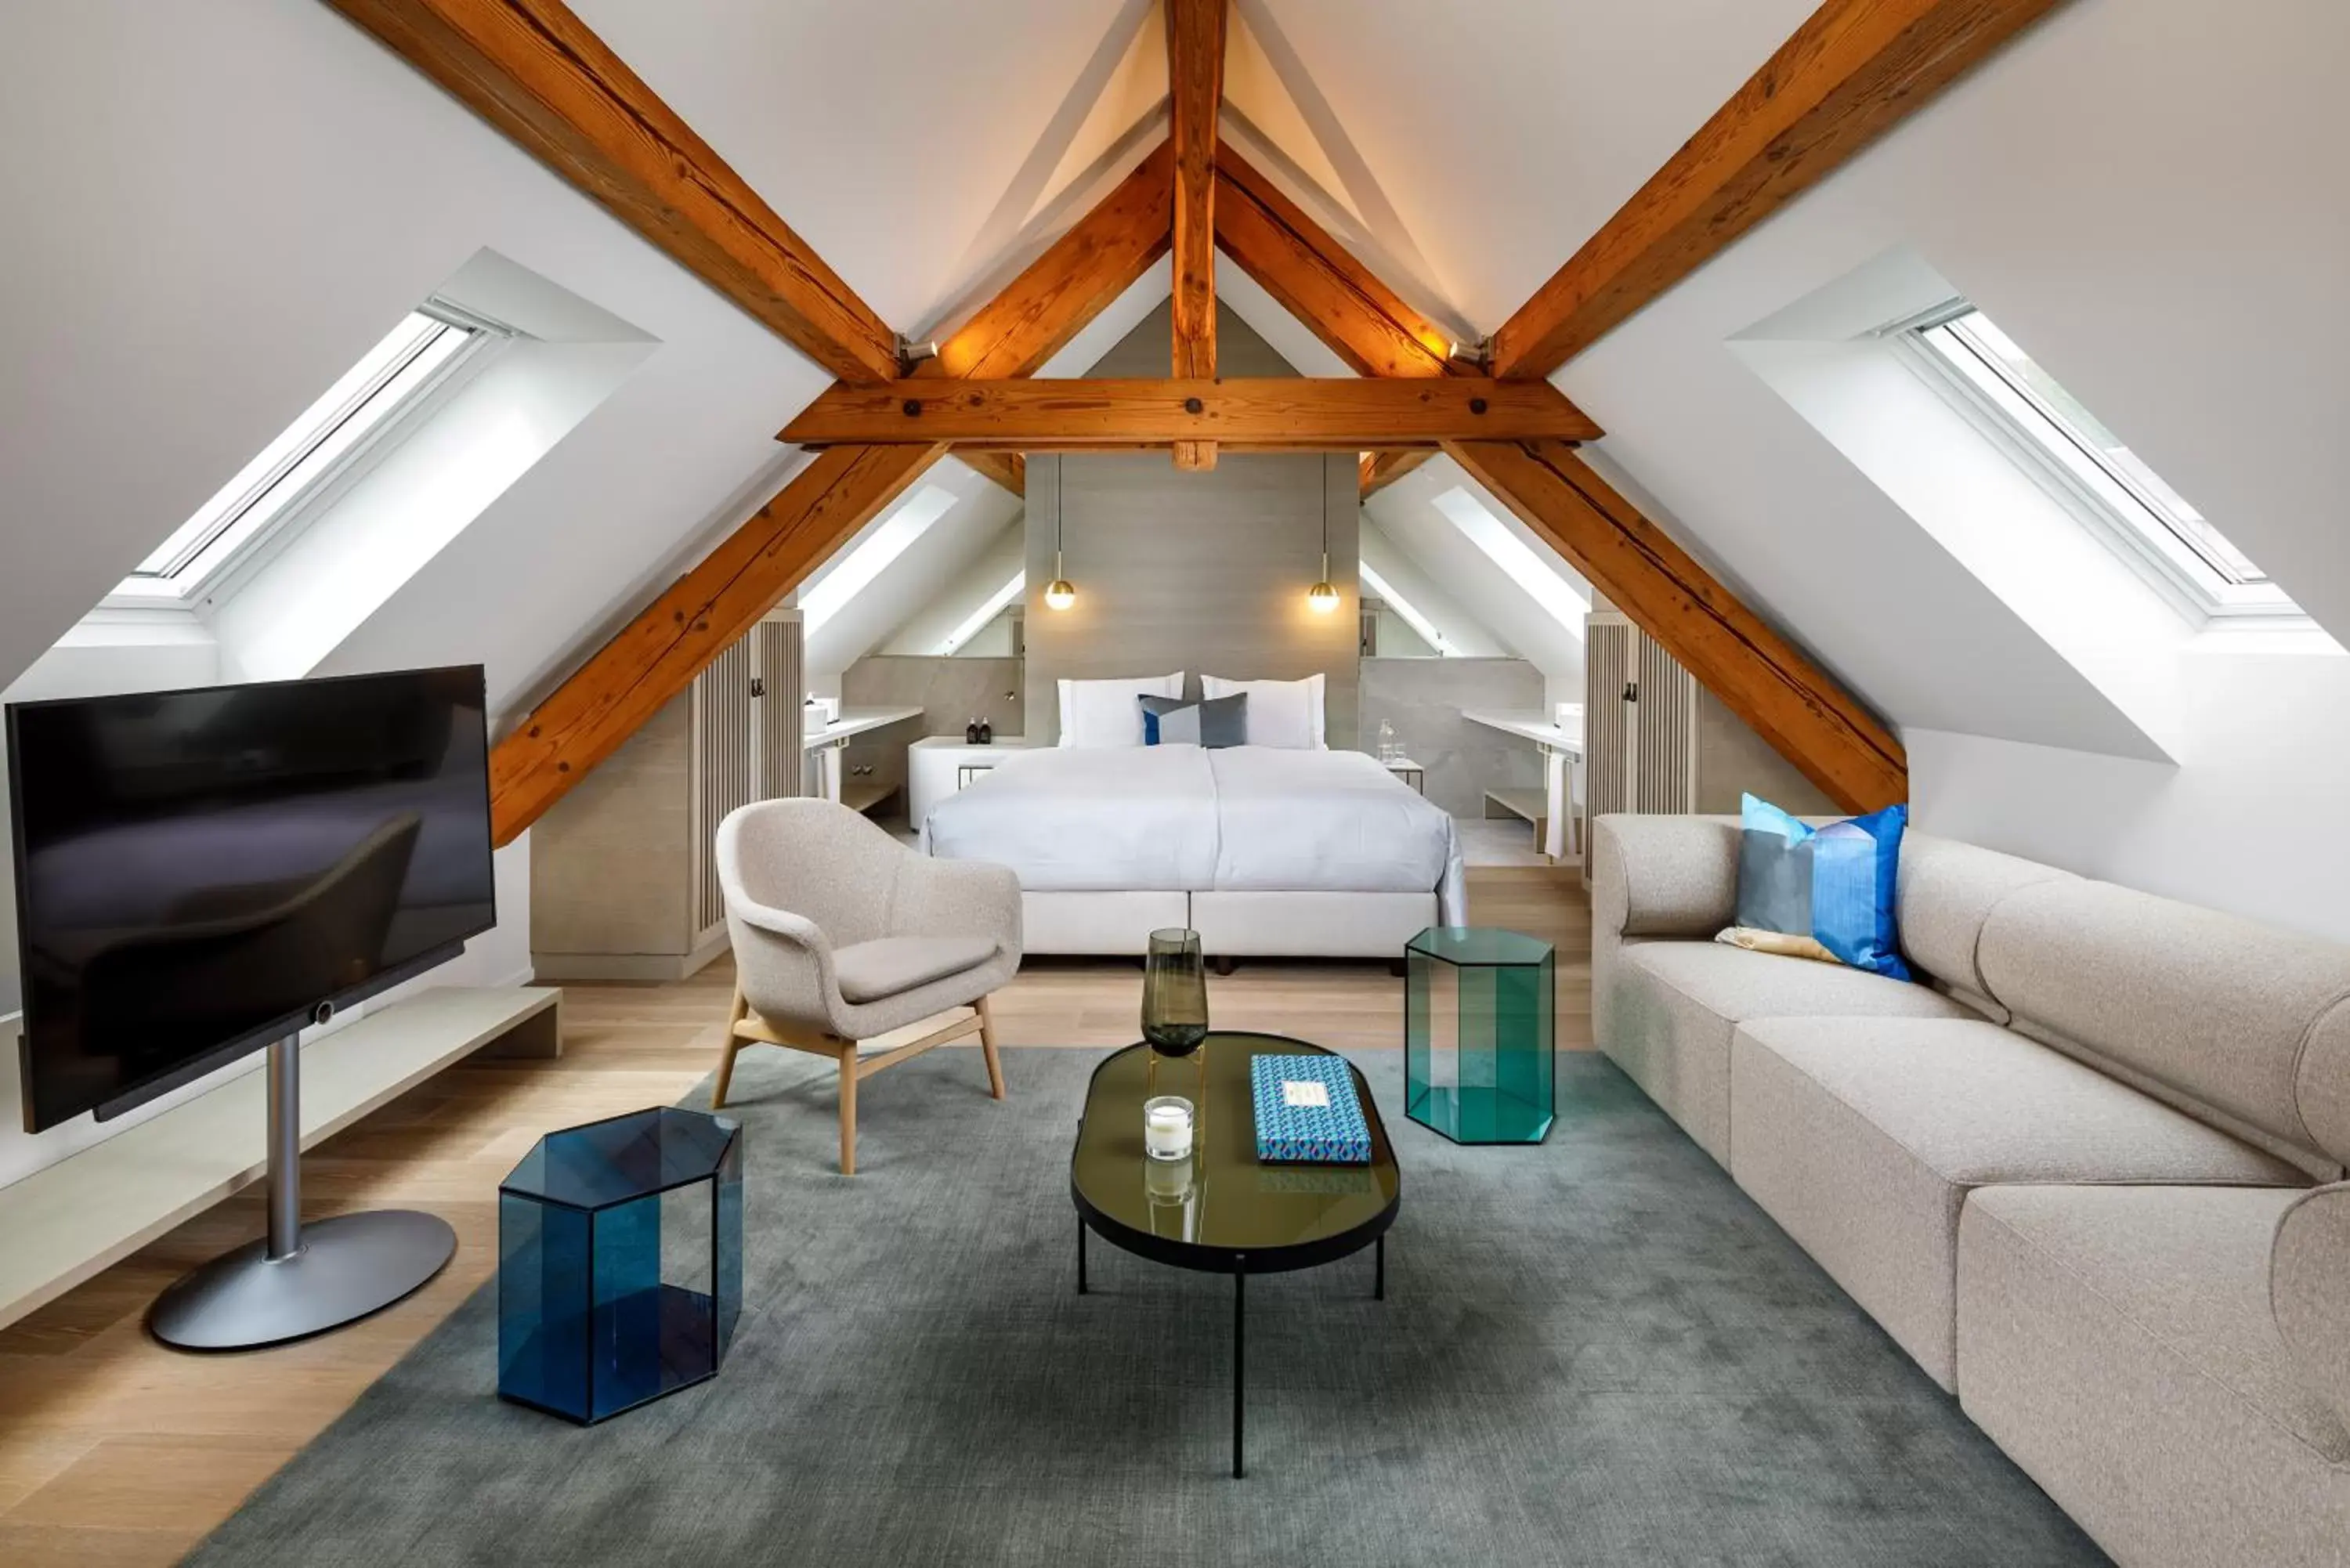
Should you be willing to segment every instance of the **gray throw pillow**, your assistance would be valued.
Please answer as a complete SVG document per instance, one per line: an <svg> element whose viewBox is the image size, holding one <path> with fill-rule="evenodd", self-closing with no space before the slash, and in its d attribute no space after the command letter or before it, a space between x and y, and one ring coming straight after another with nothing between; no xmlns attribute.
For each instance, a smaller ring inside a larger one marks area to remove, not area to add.
<svg viewBox="0 0 2350 1568"><path fill-rule="evenodd" d="M1190 743L1215 749L1246 744L1245 692L1222 698L1194 701L1183 699L1139 696L1147 744Z"/></svg>

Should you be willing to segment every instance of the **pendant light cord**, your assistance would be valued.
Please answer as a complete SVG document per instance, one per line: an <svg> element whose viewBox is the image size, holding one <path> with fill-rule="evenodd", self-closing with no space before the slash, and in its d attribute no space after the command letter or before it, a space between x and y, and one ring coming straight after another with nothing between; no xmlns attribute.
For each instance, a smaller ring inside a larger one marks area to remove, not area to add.
<svg viewBox="0 0 2350 1568"><path fill-rule="evenodd" d="M1330 581L1330 504L1323 500L1323 573L1320 580L1324 583Z"/></svg>

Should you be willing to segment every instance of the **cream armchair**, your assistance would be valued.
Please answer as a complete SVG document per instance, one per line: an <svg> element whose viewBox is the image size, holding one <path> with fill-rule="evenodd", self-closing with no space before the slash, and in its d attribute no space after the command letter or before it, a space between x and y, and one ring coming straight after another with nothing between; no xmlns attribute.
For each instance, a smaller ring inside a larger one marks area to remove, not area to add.
<svg viewBox="0 0 2350 1568"><path fill-rule="evenodd" d="M862 815L828 800L795 798L755 803L732 812L717 828L715 854L737 971L737 985L712 1103L724 1105L737 1053L747 1044L774 1044L833 1058L838 1063L842 1172L855 1171L857 1084L863 1078L949 1041L979 1034L993 1098L1004 1093L988 996L1014 975L1022 956L1021 891L1010 868L976 862L931 859L903 846ZM858 1046L934 1019L940 1027L862 1057Z"/></svg>

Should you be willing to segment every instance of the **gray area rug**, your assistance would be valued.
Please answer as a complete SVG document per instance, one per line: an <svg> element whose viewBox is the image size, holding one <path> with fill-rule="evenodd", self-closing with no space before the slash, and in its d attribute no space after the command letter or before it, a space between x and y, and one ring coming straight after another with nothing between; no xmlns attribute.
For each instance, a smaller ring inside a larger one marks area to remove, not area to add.
<svg viewBox="0 0 2350 1568"><path fill-rule="evenodd" d="M1562 1054L1559 1122L1542 1147L1461 1149L1402 1117L1400 1052L1362 1057L1405 1176L1383 1303L1370 1300L1371 1256L1250 1283L1249 1479L1229 1478L1231 1283L1091 1245L1091 1295L1076 1296L1067 1151L1095 1052L1007 1052L1008 1102L988 1102L975 1052L936 1052L871 1081L861 1099L860 1176L837 1175L832 1069L775 1051L745 1056L736 1084L747 1138L745 1315L718 1378L588 1429L495 1399L495 1287L484 1289L415 1349L188 1559L198 1565L677 1564L1033 1564L1413 1563L2064 1564L2104 1562L2095 1549L1721 1172L1602 1057Z"/></svg>

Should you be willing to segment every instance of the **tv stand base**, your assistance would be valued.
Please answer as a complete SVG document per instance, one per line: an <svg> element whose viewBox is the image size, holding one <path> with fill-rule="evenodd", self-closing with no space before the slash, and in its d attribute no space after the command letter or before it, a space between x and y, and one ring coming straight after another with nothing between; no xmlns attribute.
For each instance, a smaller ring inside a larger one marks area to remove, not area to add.
<svg viewBox="0 0 2350 1568"><path fill-rule="evenodd" d="M454 1254L455 1232L437 1216L409 1210L368 1210L303 1224L300 1216L299 1038L290 1036L267 1047L268 1235L213 1260L175 1282L158 1299L149 1315L150 1330L163 1343L191 1350L244 1350L301 1338L351 1323L404 1297L432 1279Z"/></svg>
<svg viewBox="0 0 2350 1568"><path fill-rule="evenodd" d="M453 1254L456 1238L449 1226L435 1216L411 1210L375 1210L317 1220L301 1227L299 1246L292 1255L272 1260L265 1239L218 1257L174 1282L156 1302L149 1324L158 1339L180 1348L203 1351L255 1348L315 1334L361 1318L408 1295L435 1276Z"/></svg>

